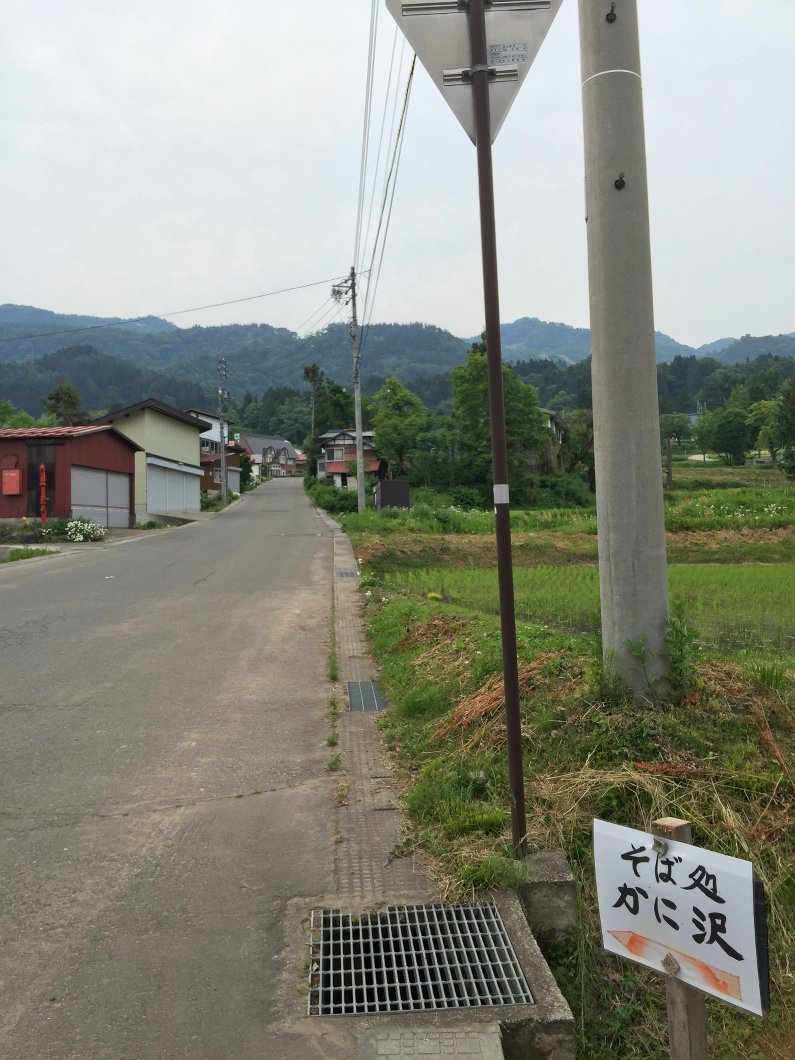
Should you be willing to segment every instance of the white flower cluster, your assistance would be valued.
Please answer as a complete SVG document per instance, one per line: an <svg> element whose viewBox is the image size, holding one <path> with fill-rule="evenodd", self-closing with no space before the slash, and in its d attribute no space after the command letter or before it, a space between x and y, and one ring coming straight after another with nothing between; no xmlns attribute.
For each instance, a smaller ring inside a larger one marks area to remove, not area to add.
<svg viewBox="0 0 795 1060"><path fill-rule="evenodd" d="M71 542L94 541L98 541L103 539L105 535L105 528L85 519L74 519L67 524L66 531L66 539Z"/></svg>

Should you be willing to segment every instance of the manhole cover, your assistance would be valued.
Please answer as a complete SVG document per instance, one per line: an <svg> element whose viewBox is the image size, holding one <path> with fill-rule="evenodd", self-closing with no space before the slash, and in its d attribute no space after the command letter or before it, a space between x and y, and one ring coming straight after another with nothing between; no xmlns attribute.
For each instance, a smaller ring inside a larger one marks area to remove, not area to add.
<svg viewBox="0 0 795 1060"><path fill-rule="evenodd" d="M336 910L313 910L310 949L309 1015L343 1015L430 1010L534 1003L495 903L449 906L391 906L377 913L355 913Z"/></svg>
<svg viewBox="0 0 795 1060"><path fill-rule="evenodd" d="M348 682L348 689L349 711L377 711L386 708L386 701L378 684L374 682Z"/></svg>

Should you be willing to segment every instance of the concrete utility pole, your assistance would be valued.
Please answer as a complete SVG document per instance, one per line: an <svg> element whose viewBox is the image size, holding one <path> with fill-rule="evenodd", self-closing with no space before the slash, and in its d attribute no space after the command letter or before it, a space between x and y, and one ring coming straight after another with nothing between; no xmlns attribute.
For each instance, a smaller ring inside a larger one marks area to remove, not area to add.
<svg viewBox="0 0 795 1060"><path fill-rule="evenodd" d="M357 317L356 288L356 268L352 265L347 284L341 284L332 288L332 297L341 302L346 294L350 295L352 314L350 333L352 342L355 427L357 478L357 507L359 512L363 512L366 506L365 495L365 472L363 444L361 390L360 369L361 361L360 336Z"/></svg>
<svg viewBox="0 0 795 1060"><path fill-rule="evenodd" d="M218 398L220 445L220 464L222 501L225 506L228 502L228 482L226 448L226 431L225 427L226 401L228 397L228 391L225 386L228 376L226 359L221 357L217 363L218 386Z"/></svg>
<svg viewBox="0 0 795 1060"><path fill-rule="evenodd" d="M579 0L590 300L594 432L602 633L605 661L614 660L619 674L640 699L654 697L650 683L668 673L668 662L664 655L668 602L647 193L645 149L636 0ZM646 659L641 663L629 645L643 642Z"/></svg>

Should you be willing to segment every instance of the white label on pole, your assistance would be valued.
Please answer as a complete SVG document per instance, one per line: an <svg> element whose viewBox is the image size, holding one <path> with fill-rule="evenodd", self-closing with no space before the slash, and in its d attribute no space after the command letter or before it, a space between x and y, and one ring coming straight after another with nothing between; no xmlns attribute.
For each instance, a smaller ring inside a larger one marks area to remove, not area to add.
<svg viewBox="0 0 795 1060"><path fill-rule="evenodd" d="M667 839L665 852L656 852L652 834L594 819L594 851L598 902L604 949L663 973L667 956L671 954L679 968L675 978L717 998L758 1015L763 1013L757 953L752 863Z"/></svg>
<svg viewBox="0 0 795 1060"><path fill-rule="evenodd" d="M510 43L494 43L489 45L489 63L494 66L501 65L510 65L529 62L529 51L527 43L518 42Z"/></svg>
<svg viewBox="0 0 795 1060"><path fill-rule="evenodd" d="M506 484L494 484L493 488L494 504L509 504L509 486Z"/></svg>

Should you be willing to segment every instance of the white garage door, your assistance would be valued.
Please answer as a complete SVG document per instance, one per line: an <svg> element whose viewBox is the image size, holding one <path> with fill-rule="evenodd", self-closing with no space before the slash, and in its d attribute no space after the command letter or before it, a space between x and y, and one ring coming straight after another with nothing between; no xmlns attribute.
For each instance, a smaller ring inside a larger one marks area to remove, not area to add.
<svg viewBox="0 0 795 1060"><path fill-rule="evenodd" d="M131 475L97 469L73 466L71 473L71 509L73 517L88 519L102 526L128 528L130 524L130 501Z"/></svg>
<svg viewBox="0 0 795 1060"><path fill-rule="evenodd" d="M154 514L168 514L172 512L185 512L198 511L200 507L200 475L157 465L149 464L147 468L147 512Z"/></svg>

